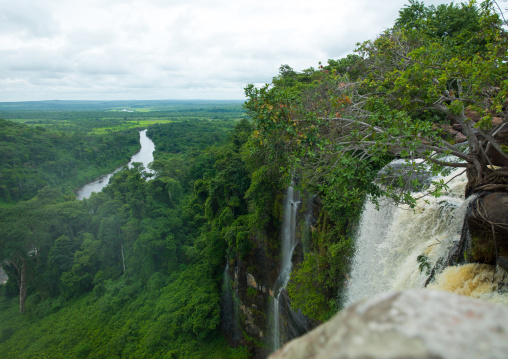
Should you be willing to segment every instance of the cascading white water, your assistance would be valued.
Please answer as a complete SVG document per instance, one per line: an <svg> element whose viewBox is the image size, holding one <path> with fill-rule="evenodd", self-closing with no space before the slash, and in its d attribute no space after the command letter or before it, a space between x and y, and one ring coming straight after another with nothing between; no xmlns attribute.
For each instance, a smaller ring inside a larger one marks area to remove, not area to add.
<svg viewBox="0 0 508 359"><path fill-rule="evenodd" d="M278 349L281 345L280 318L280 296L282 291L286 286L291 272L292 264L291 260L296 244L296 221L298 208L300 201L297 193L291 185L286 192L284 207L284 216L281 231L281 266L280 273L276 281L273 292L274 294L272 310L272 332L273 340L272 345L274 350Z"/></svg>
<svg viewBox="0 0 508 359"><path fill-rule="evenodd" d="M273 348L271 349L276 350L281 347L280 320L280 304L279 299L280 291L279 294L273 298L273 309L272 307L273 315L273 344L272 342Z"/></svg>
<svg viewBox="0 0 508 359"><path fill-rule="evenodd" d="M446 257L452 246L459 240L468 201L464 201L464 191L467 180L465 174L459 175L463 169L459 169L443 179L449 187L444 195L437 198L430 196L420 198L414 211L406 206L395 206L385 199L381 199L379 211L368 201L363 212L356 241L355 255L352 266L351 276L348 284L346 306L360 299L391 289L405 289L425 286L430 270ZM413 194L418 198L423 194Z"/></svg>

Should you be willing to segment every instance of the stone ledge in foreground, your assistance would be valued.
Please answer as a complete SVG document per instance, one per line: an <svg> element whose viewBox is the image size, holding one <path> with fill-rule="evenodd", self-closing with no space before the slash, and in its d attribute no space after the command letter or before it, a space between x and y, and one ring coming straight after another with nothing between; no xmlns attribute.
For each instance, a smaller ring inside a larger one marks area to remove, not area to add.
<svg viewBox="0 0 508 359"><path fill-rule="evenodd" d="M269 357L272 359L391 359L435 359L442 358L459 359L495 358L503 359L508 358L508 307L450 293L420 289L415 289L402 292L388 292L354 304L314 330L299 338L290 342Z"/></svg>

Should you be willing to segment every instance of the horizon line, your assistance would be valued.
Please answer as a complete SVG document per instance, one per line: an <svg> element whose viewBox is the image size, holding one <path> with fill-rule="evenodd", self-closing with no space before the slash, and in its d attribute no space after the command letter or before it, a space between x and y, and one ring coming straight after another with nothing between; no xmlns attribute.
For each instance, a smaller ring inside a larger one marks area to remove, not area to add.
<svg viewBox="0 0 508 359"><path fill-rule="evenodd" d="M50 100L26 100L0 101L0 103L10 103L33 102L120 102L137 101L141 102L142 101L245 101L245 99L124 99L106 100L92 99L94 100L68 99L64 100L56 99Z"/></svg>

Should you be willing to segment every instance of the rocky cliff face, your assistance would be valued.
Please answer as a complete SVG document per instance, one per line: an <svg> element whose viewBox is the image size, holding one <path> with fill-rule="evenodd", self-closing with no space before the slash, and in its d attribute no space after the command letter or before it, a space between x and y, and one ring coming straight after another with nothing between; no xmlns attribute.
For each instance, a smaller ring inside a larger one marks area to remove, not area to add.
<svg viewBox="0 0 508 359"><path fill-rule="evenodd" d="M223 325L223 332L232 347L243 345L249 347L255 358L266 358L272 349L272 335L270 327L272 318L271 307L274 295L274 290L281 268L281 238L280 228L271 224L271 228L266 228L262 238L251 238L254 247L248 255L229 261L227 270L230 278L232 297L230 302L224 298L222 311ZM314 328L316 324L312 322L302 315L301 319L297 314L297 320L284 320L284 341L292 339ZM296 218L296 246L293 252L292 259L293 264L303 262L303 246L301 238L301 234L308 206L303 208L299 207ZM292 313L289 296L284 288L281 294L281 315L285 318L289 318ZM226 309L223 305L233 305L234 309ZM224 324L232 320L236 320L235 324ZM236 312L236 319L231 319L233 312ZM239 334L234 333L237 327Z"/></svg>
<svg viewBox="0 0 508 359"><path fill-rule="evenodd" d="M471 241L468 255L471 262L491 264L496 264L501 257L499 264L507 269L506 263L508 256L508 193L502 192L482 192L475 200L472 204L472 209L467 221L470 233Z"/></svg>
<svg viewBox="0 0 508 359"><path fill-rule="evenodd" d="M289 343L270 357L272 359L332 359L366 359L411 358L426 359L447 358L451 359L506 358L508 351L508 307L444 292L418 289L401 292L388 292L354 304L321 326L304 336Z"/></svg>
<svg viewBox="0 0 508 359"><path fill-rule="evenodd" d="M457 245L451 252L449 257L445 262L445 266L449 266L467 263L476 263L494 265L498 265L507 270L508 270L508 193L503 190L495 192L490 190L476 192L471 200L465 217L460 240ZM508 179L508 167L504 175L499 177L500 182ZM502 186L506 187L508 184L499 184L491 183L490 186Z"/></svg>
<svg viewBox="0 0 508 359"><path fill-rule="evenodd" d="M270 252L268 248L261 245L252 251L250 255L243 258L236 258L228 267L228 271L232 289L231 293L232 297L230 302L223 299L222 318L223 322L234 314L234 323L223 326L223 332L232 347L242 345L250 348L256 358L265 358L268 354L266 348L268 321L268 311L270 299L272 295L271 286L275 281L277 262L275 257L269 256ZM224 308L224 305L233 305L233 309ZM235 313L228 315L223 313Z"/></svg>
<svg viewBox="0 0 508 359"><path fill-rule="evenodd" d="M236 323L223 326L223 332L232 346L243 345L249 347L257 358L265 358L271 350L272 336L270 325L273 315L270 311L274 298L274 290L280 272L281 254L280 226L270 222L270 228L264 228L264 234L251 238L253 249L247 255L228 260L228 274L231 285L231 295L230 306L234 306L225 317L231 322ZM429 267L430 275L424 286L435 280L435 276L446 267L469 262L490 265L496 264L508 270L508 193L508 167L503 167L494 172L495 178L487 178L482 187L466 188L466 192L474 195L466 216L460 240L453 238L453 248L446 259L438 262L434 268ZM294 317L289 302L288 292L282 289L279 299L281 316L285 318L281 324L284 332L281 336L283 343L314 327L315 323L304 320L291 320L286 318ZM296 247L292 253L292 264L302 263L305 244L301 237L301 229L309 206L304 204L305 210L300 208L297 216ZM402 354L393 357L438 358L432 351L426 351L426 343L420 352L406 356ZM319 198L314 199L314 216L318 219ZM492 154L491 159L497 166L505 165L500 158L496 160ZM370 356L348 356L348 351L343 358L370 358ZM408 344L408 348L418 347L421 343L417 341L412 344ZM387 304L386 310L399 310ZM281 197L279 204L282 209L284 202ZM460 220L461 228L464 218L462 213ZM363 341L360 334L355 340ZM403 349L405 344L395 343ZM382 336L382 342L389 339ZM422 263L420 263L420 274L422 271Z"/></svg>

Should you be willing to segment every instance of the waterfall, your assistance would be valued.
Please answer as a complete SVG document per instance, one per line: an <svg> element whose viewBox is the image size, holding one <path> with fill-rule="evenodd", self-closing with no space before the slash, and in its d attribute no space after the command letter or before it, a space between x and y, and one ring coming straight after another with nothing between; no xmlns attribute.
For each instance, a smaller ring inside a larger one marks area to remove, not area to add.
<svg viewBox="0 0 508 359"><path fill-rule="evenodd" d="M289 278L292 266L292 257L294 249L296 245L296 223L298 207L301 203L297 192L290 186L287 191L284 207L284 217L281 229L281 242L282 246L281 253L281 271L278 278L279 291L285 287Z"/></svg>
<svg viewBox="0 0 508 359"><path fill-rule="evenodd" d="M464 295L506 305L508 305L508 272L502 268L484 264L472 263L465 265L446 267L434 282L428 285L429 289L443 290L455 293L460 295Z"/></svg>
<svg viewBox="0 0 508 359"><path fill-rule="evenodd" d="M365 205L355 242L355 251L350 278L348 282L346 306L360 299L385 291L393 289L399 290L425 286L433 270L438 274L450 251L458 244L468 204L472 197L464 201L464 192L467 179L465 174L461 174L462 168L442 179L449 184L446 192L440 197L425 196L421 193L414 193L415 198L419 198L413 211L407 206L396 206L385 199L381 199L379 211L369 200Z"/></svg>
<svg viewBox="0 0 508 359"><path fill-rule="evenodd" d="M274 351L281 347L280 328L280 307L279 298L280 292L278 296L274 296L273 300L272 309L273 320L272 337L273 342L272 345L272 350Z"/></svg>
<svg viewBox="0 0 508 359"><path fill-rule="evenodd" d="M296 224L298 207L301 202L297 193L291 185L287 190L283 209L284 215L281 231L281 266L279 275L277 279L273 290L272 315L272 350L279 349L282 343L281 336L281 294L285 288L289 279L292 266L291 260L296 243Z"/></svg>
<svg viewBox="0 0 508 359"><path fill-rule="evenodd" d="M233 293L231 282L231 277L229 274L229 264L226 265L223 275L221 312L221 325L223 333L229 337L230 341L235 346L241 338L239 326L239 313L237 292ZM235 285L235 292L239 286Z"/></svg>
<svg viewBox="0 0 508 359"><path fill-rule="evenodd" d="M2 267L1 265L0 268L0 285L2 285L6 283L8 281L8 277L6 273Z"/></svg>

